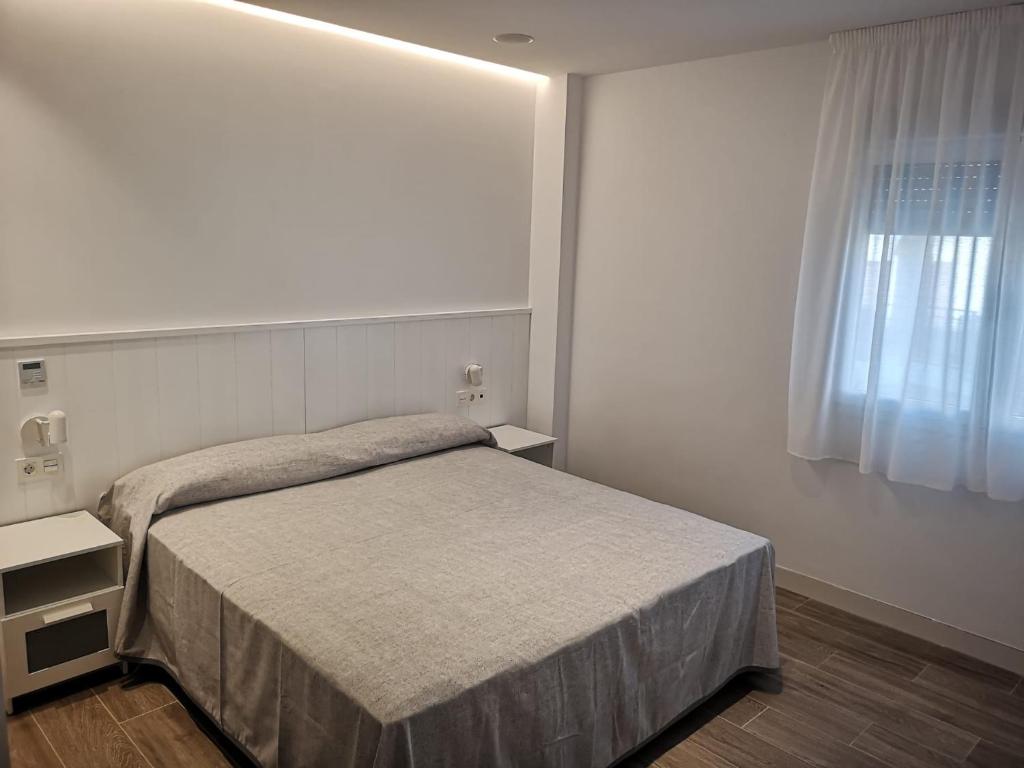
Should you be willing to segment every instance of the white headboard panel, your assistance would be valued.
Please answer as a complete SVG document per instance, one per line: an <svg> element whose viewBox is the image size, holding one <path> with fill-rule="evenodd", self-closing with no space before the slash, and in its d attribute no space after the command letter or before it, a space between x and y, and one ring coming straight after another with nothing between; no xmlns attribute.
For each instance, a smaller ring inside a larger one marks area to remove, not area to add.
<svg viewBox="0 0 1024 768"><path fill-rule="evenodd" d="M225 327L0 340L0 524L81 508L95 509L98 497L115 478L146 463L216 444L274 434L312 432L373 417L429 411L457 412L455 391L465 387L464 370L469 361L484 364L488 399L465 414L485 425L525 422L530 310L503 310ZM69 441L61 447L66 467L59 478L19 484L14 460L25 454L18 431L23 419L55 409L67 412ZM20 388L16 360L37 357L46 359L48 383L38 390Z"/></svg>

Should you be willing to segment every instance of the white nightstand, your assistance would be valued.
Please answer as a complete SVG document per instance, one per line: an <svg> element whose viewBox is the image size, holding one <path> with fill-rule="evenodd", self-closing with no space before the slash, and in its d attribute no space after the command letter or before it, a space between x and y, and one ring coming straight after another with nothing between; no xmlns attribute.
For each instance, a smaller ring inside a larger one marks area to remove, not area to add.
<svg viewBox="0 0 1024 768"><path fill-rule="evenodd" d="M553 460L553 448L557 438L509 425L491 427L490 431L498 443L497 448L508 453L514 454L551 468Z"/></svg>
<svg viewBox="0 0 1024 768"><path fill-rule="evenodd" d="M0 659L2 666L5 710L9 713L15 697L118 662L112 648L123 593L121 539L85 510L11 525L0 528Z"/></svg>

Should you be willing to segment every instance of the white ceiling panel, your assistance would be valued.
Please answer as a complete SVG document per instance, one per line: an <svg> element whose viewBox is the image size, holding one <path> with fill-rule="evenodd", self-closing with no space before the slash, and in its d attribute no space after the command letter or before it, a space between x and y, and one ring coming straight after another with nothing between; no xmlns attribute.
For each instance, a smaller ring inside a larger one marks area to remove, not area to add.
<svg viewBox="0 0 1024 768"><path fill-rule="evenodd" d="M570 72L588 74L617 71L801 43L824 39L829 32L1003 4L993 0L366 0L256 0L260 5L391 37L546 74ZM491 40L495 34L521 31L537 38L530 45L499 45Z"/></svg>

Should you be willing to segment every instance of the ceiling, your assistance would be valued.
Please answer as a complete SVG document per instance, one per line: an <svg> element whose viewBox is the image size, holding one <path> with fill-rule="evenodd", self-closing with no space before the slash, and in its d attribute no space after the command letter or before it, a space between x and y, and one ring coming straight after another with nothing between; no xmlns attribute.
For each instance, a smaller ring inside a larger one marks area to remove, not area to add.
<svg viewBox="0 0 1024 768"><path fill-rule="evenodd" d="M1005 0L248 0L264 6L428 46L547 74L572 73L591 74L625 70L825 39L829 32L1010 3ZM537 39L530 45L498 45L490 38L504 32L524 32Z"/></svg>

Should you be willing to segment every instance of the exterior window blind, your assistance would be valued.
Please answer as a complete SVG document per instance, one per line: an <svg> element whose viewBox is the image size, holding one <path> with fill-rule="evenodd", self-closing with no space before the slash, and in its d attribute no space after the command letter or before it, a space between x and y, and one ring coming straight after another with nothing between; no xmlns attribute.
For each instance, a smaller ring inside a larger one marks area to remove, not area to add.
<svg viewBox="0 0 1024 768"><path fill-rule="evenodd" d="M1001 163L997 161L973 162L921 163L877 166L875 174L869 228L870 233L892 233L909 235L992 236L1001 174Z"/></svg>

